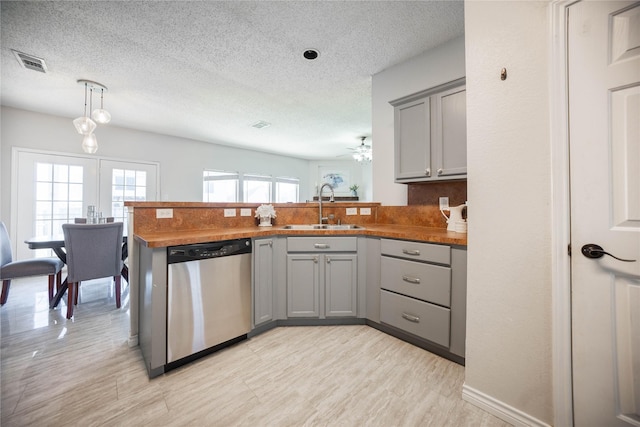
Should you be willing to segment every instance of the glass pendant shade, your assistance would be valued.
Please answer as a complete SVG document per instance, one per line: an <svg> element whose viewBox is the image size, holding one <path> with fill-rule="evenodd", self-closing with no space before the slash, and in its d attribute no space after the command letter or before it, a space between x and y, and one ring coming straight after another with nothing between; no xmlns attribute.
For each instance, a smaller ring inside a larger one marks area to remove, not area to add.
<svg viewBox="0 0 640 427"><path fill-rule="evenodd" d="M88 134L84 138L83 137L82 148L84 152L92 154L97 152L98 148L97 138L96 138L95 134Z"/></svg>
<svg viewBox="0 0 640 427"><path fill-rule="evenodd" d="M88 135L92 134L96 127L96 123L87 116L83 116L75 119L73 123L78 133L84 135Z"/></svg>
<svg viewBox="0 0 640 427"><path fill-rule="evenodd" d="M94 121L101 124L105 124L109 123L111 119L111 115L110 114L107 110L101 108L99 109L95 109L92 113L92 117Z"/></svg>

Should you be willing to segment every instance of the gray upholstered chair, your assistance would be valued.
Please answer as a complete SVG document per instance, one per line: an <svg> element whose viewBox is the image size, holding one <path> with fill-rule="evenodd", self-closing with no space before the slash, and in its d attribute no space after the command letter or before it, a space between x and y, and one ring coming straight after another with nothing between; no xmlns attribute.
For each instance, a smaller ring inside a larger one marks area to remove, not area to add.
<svg viewBox="0 0 640 427"><path fill-rule="evenodd" d="M57 257L40 258L17 261L13 261L13 258L10 239L4 222L0 222L0 238L1 250L0 259L1 263L0 278L2 281L2 289L0 297L0 305L4 305L7 300L12 279L27 277L31 276L48 275L49 279L48 294L50 302L53 298L54 282L54 276L56 279L56 285L58 289L61 285L61 271L65 264Z"/></svg>
<svg viewBox="0 0 640 427"><path fill-rule="evenodd" d="M79 290L80 282L93 279L108 277L113 277L115 281L115 289L116 305L119 309L121 305L121 282L123 227L122 221L102 224L62 224L67 258L68 282L68 299L67 318L71 318L73 314L73 307L77 302L77 295Z"/></svg>

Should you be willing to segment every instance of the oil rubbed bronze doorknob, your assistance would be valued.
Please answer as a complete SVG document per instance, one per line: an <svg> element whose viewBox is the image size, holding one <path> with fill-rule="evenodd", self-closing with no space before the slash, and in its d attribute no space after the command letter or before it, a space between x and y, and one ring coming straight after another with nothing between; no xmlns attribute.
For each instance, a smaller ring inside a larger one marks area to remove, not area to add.
<svg viewBox="0 0 640 427"><path fill-rule="evenodd" d="M596 244L585 244L581 249L582 254L586 257L592 259L598 259L606 255L610 256L615 259L624 262L637 262L634 260L622 259L611 254L605 251L604 251L602 247Z"/></svg>

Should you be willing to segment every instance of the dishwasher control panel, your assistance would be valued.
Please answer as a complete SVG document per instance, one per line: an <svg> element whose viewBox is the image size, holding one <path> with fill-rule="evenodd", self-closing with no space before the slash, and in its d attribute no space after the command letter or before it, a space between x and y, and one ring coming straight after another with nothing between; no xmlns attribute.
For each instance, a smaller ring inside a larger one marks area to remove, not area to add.
<svg viewBox="0 0 640 427"><path fill-rule="evenodd" d="M167 261L169 264L196 260L222 257L252 252L251 239L238 239L231 240L175 246L171 246L167 248Z"/></svg>

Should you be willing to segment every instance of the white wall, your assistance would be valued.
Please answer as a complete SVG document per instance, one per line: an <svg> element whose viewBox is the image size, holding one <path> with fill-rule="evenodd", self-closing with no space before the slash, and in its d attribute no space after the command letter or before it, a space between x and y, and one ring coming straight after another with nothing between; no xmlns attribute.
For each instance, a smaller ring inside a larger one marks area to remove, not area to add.
<svg viewBox="0 0 640 427"><path fill-rule="evenodd" d="M517 410L538 421L551 424L553 420L552 388L551 261L551 179L549 99L550 35L549 3L545 1L465 1L465 33L467 81L468 189L469 207L467 333L465 390L471 392L481 392L500 405ZM500 81L500 71L504 66L508 72L508 80Z"/></svg>
<svg viewBox="0 0 640 427"><path fill-rule="evenodd" d="M301 201L309 197L309 161L254 151L234 148L164 135L142 132L108 125L101 126L96 130L99 146L98 156L132 160L157 161L160 165L161 199L175 201L202 201L202 170L207 169L216 169L260 173L277 176L282 175L300 177ZM16 147L78 154L81 153L81 137L76 132L69 118L46 115L2 106L1 157L2 206L0 212L3 220L9 222L10 208L11 148Z"/></svg>
<svg viewBox="0 0 640 427"><path fill-rule="evenodd" d="M378 201L385 205L407 205L407 185L394 183L394 110L389 101L461 78L465 76L465 37L460 37L415 57L410 60L383 71L373 76L372 85L372 100L373 200Z"/></svg>

